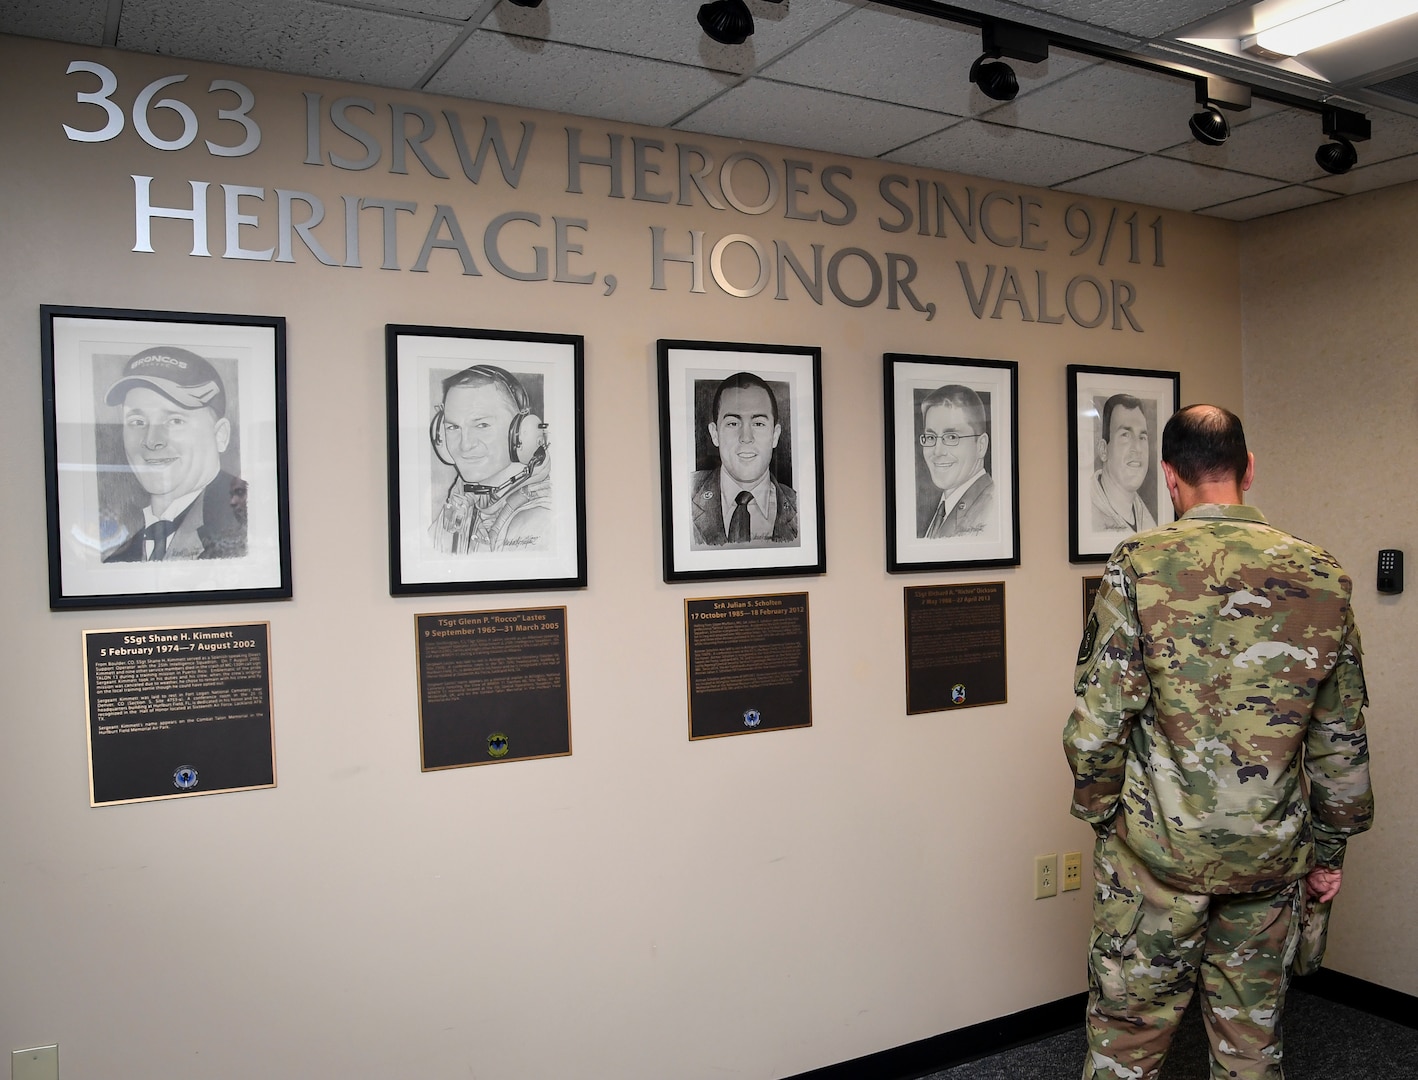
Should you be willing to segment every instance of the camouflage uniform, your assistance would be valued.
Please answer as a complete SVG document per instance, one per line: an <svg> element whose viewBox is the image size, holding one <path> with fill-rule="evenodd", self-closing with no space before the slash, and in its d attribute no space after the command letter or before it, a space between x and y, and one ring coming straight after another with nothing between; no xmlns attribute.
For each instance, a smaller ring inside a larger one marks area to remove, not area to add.
<svg viewBox="0 0 1418 1080"><path fill-rule="evenodd" d="M1370 827L1373 810L1362 708L1366 704L1359 637L1350 604L1351 582L1330 554L1269 526L1257 509L1205 503L1172 524L1133 536L1112 554L1080 648L1075 679L1076 704L1063 736L1076 783L1072 812L1097 828L1095 918L1090 951L1089 1054L1083 1077L1155 1078L1200 971L1214 1078L1281 1079L1278 1018L1297 937L1303 875L1314 866L1341 867L1347 838Z"/></svg>

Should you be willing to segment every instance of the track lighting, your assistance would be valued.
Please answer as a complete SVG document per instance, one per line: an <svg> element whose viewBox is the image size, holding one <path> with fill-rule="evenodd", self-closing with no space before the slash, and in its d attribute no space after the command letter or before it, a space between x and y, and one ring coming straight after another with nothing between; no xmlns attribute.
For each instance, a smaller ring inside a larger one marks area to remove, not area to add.
<svg viewBox="0 0 1418 1080"><path fill-rule="evenodd" d="M1323 131L1330 141L1320 145L1315 154L1316 163L1327 173L1338 175L1348 172L1357 162L1358 156L1352 142L1368 140L1371 136L1371 124L1367 117L1360 113L1332 106L1324 106L1322 113L1322 123Z"/></svg>
<svg viewBox="0 0 1418 1080"><path fill-rule="evenodd" d="M984 95L994 100L1012 101L1019 91L1018 79L1013 69L999 58L1004 57L1031 63L1040 63L1048 58L1048 38L1043 34L1015 24L1003 22L986 22L982 29L983 53L972 65L969 74L969 81L977 85Z"/></svg>
<svg viewBox="0 0 1418 1080"><path fill-rule="evenodd" d="M697 20L704 31L711 39L722 44L733 45L741 44L754 33L754 20L744 0L714 0L699 7ZM782 3L784 0L766 0L771 3Z"/></svg>
<svg viewBox="0 0 1418 1080"><path fill-rule="evenodd" d="M755 31L752 15L743 0L714 0L700 7L697 18L701 27L710 38L722 44L733 45L741 44Z"/></svg>
<svg viewBox="0 0 1418 1080"><path fill-rule="evenodd" d="M1247 86L1218 77L1199 78L1196 84L1196 103L1203 107L1189 119L1189 128L1194 138L1208 146L1219 146L1226 142L1230 135L1230 124L1221 109L1236 111L1248 109L1251 104L1251 89Z"/></svg>
<svg viewBox="0 0 1418 1080"><path fill-rule="evenodd" d="M1316 163L1327 173L1338 175L1348 172L1358 160L1357 152L1350 141L1342 136L1331 136L1331 141L1320 145L1315 152Z"/></svg>
<svg viewBox="0 0 1418 1080"><path fill-rule="evenodd" d="M1217 146L1226 142L1230 134L1229 122L1215 105L1207 103L1204 108L1193 115L1189 121L1189 128L1194 138L1207 145Z"/></svg>
<svg viewBox="0 0 1418 1080"><path fill-rule="evenodd" d="M997 101L1009 101L1015 99L1019 88L1016 74L1009 65L999 60L999 52L985 52L973 63L969 73L969 81L977 85L985 96Z"/></svg>

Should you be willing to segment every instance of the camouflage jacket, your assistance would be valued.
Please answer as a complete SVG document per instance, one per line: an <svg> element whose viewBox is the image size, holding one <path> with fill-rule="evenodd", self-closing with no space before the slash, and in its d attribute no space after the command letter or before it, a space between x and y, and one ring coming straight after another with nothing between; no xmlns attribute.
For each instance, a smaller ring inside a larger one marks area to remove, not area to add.
<svg viewBox="0 0 1418 1080"><path fill-rule="evenodd" d="M1373 811L1362 709L1366 702L1360 642L1351 607L1352 582L1329 553L1269 526L1260 512L1244 505L1207 504L1192 508L1179 521L1130 537L1113 552L1086 627L1075 673L1076 706L1064 730L1064 747L1076 780L1072 813L1100 827L1114 819L1119 836L1160 878L1187 891L1217 893L1261 892L1295 879L1314 865L1341 866L1347 837L1370 827Z"/></svg>

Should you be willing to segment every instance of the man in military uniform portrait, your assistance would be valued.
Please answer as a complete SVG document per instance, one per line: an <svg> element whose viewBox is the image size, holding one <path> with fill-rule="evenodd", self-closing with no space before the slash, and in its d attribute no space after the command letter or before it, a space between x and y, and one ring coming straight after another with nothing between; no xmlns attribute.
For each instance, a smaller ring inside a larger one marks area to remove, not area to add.
<svg viewBox="0 0 1418 1080"><path fill-rule="evenodd" d="M782 434L776 397L767 383L758 375L740 371L722 380L715 389L707 431L719 457L719 467L696 471L691 478L691 515L693 544L703 546L766 544L796 544L799 539L798 502L795 490L775 478L770 469Z"/></svg>
<svg viewBox="0 0 1418 1080"><path fill-rule="evenodd" d="M1094 923L1089 953L1088 1054L1083 1077L1155 1079L1198 980L1214 1078L1282 1080L1281 1012L1306 892L1326 903L1339 891L1347 838L1371 827L1373 810L1362 708L1366 703L1360 639L1351 605L1352 582L1329 553L1269 525L1259 510L1241 504L1255 470L1238 417L1213 405L1193 405L1172 416L1163 431L1162 469L1178 520L1122 541L1110 558L1079 649L1074 688L1077 702L1062 737L1075 782L1072 811L1096 830Z"/></svg>
<svg viewBox="0 0 1418 1080"><path fill-rule="evenodd" d="M121 374L107 392L105 402L122 408L122 443L128 466L147 497L146 505L134 508L119 525L118 542L104 555L104 562L165 561L240 557L247 553L246 481L223 469L222 458L233 438L224 383L212 363L187 349L162 346L143 350L128 360Z"/></svg>
<svg viewBox="0 0 1418 1080"><path fill-rule="evenodd" d="M1101 415L1101 435L1096 446L1096 454L1101 466L1094 474L1090 489L1094 529L1108 531L1138 532L1156 526L1155 517L1138 494L1152 467L1152 442L1143 402L1134 396L1120 393L1110 396L1104 404Z"/></svg>
<svg viewBox="0 0 1418 1080"><path fill-rule="evenodd" d="M931 539L976 536L995 525L995 484L985 466L989 448L988 411L979 394L968 386L953 384L940 387L927 395L921 403L922 431L917 438L932 487L926 500L918 499L917 538Z"/></svg>

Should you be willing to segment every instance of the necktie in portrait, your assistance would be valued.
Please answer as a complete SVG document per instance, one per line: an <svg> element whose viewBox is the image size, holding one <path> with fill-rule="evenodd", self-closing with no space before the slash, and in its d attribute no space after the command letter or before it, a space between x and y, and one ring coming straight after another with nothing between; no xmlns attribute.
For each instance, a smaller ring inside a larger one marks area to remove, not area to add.
<svg viewBox="0 0 1418 1080"><path fill-rule="evenodd" d="M168 537L176 530L177 525L174 521L160 519L144 529L143 535L146 543L151 543L151 549L145 561L158 561L164 559L166 553Z"/></svg>
<svg viewBox="0 0 1418 1080"><path fill-rule="evenodd" d="M745 543L751 539L751 529L748 505L752 500L752 494L747 491L740 491L735 498L736 506L731 518L728 534L729 543Z"/></svg>

